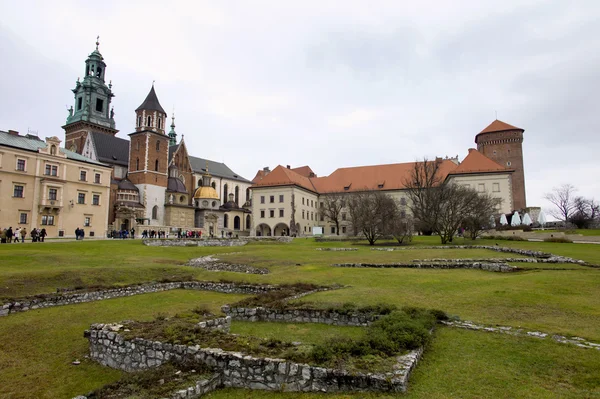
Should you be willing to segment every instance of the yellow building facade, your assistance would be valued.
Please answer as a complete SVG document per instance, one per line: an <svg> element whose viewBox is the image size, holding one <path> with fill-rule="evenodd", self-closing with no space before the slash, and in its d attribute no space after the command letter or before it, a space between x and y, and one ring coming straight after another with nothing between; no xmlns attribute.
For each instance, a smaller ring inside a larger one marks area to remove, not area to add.
<svg viewBox="0 0 600 399"><path fill-rule="evenodd" d="M86 237L105 237L107 230L111 173L111 167L60 147L61 142L56 136L41 140L34 136L23 136L13 131L6 132L0 131L0 228L26 229L28 239L33 228L46 230L48 238L65 237L75 237L76 228L83 229Z"/></svg>

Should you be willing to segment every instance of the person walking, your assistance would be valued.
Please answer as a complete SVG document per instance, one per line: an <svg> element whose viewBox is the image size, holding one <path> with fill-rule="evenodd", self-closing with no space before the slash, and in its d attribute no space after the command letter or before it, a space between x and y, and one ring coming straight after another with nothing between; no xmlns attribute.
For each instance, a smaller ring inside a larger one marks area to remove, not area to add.
<svg viewBox="0 0 600 399"><path fill-rule="evenodd" d="M7 243L11 243L12 242L13 232L12 227L8 227L6 235Z"/></svg>
<svg viewBox="0 0 600 399"><path fill-rule="evenodd" d="M38 233L36 228L34 227L31 232L30 234L32 238L32 242L37 242Z"/></svg>
<svg viewBox="0 0 600 399"><path fill-rule="evenodd" d="M42 228L40 232L40 241L43 242L44 242L44 240L47 235L46 229L44 228Z"/></svg>
<svg viewBox="0 0 600 399"><path fill-rule="evenodd" d="M22 228L20 234L21 232L21 243L24 243L25 241L25 240L27 233L26 228Z"/></svg>
<svg viewBox="0 0 600 399"><path fill-rule="evenodd" d="M14 242L17 243L19 242L20 235L20 231L21 229L17 227L15 230L14 235Z"/></svg>
<svg viewBox="0 0 600 399"><path fill-rule="evenodd" d="M136 229L132 228L130 234L131 232L131 239L134 239L135 237L135 230Z"/></svg>

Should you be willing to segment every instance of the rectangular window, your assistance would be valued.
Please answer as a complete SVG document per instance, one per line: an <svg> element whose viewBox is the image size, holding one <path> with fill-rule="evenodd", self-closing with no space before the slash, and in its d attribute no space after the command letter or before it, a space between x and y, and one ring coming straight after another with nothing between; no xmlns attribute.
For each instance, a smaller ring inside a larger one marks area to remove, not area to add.
<svg viewBox="0 0 600 399"><path fill-rule="evenodd" d="M483 183L479 183L478 186L478 192L484 192L485 190L485 184Z"/></svg>
<svg viewBox="0 0 600 399"><path fill-rule="evenodd" d="M17 161L16 170L21 171L25 171L26 161L23 159L17 159Z"/></svg>
<svg viewBox="0 0 600 399"><path fill-rule="evenodd" d="M262 210L260 212L260 217L263 218L265 217L265 212L266 211Z"/></svg>
<svg viewBox="0 0 600 399"><path fill-rule="evenodd" d="M321 201L319 206L322 208L323 208L323 201L322 203Z"/></svg>
<svg viewBox="0 0 600 399"><path fill-rule="evenodd" d="M22 224L27 224L27 213L20 213L20 219L19 223Z"/></svg>
<svg viewBox="0 0 600 399"><path fill-rule="evenodd" d="M81 172L80 170L80 181L87 181L87 172L82 170Z"/></svg>
<svg viewBox="0 0 600 399"><path fill-rule="evenodd" d="M54 216L52 215L42 215L41 220L41 224L44 225L54 225Z"/></svg>
<svg viewBox="0 0 600 399"><path fill-rule="evenodd" d="M493 192L500 192L500 187L499 183L493 183Z"/></svg>
<svg viewBox="0 0 600 399"><path fill-rule="evenodd" d="M331 234L335 234L335 228L333 225L331 228Z"/></svg>
<svg viewBox="0 0 600 399"><path fill-rule="evenodd" d="M78 204L85 204L85 193L78 193Z"/></svg>
<svg viewBox="0 0 600 399"><path fill-rule="evenodd" d="M314 205L313 204L313 200L310 201L310 206L313 207Z"/></svg>
<svg viewBox="0 0 600 399"><path fill-rule="evenodd" d="M96 184L100 184L101 182L101 177L100 173L96 173L95 176L95 182Z"/></svg>
<svg viewBox="0 0 600 399"><path fill-rule="evenodd" d="M90 227L91 225L91 217L85 217L84 220L84 226L86 227Z"/></svg>
<svg viewBox="0 0 600 399"><path fill-rule="evenodd" d="M101 205L99 204L100 200L100 195L98 194L94 194L93 197L92 205Z"/></svg>
<svg viewBox="0 0 600 399"><path fill-rule="evenodd" d="M103 112L103 99L96 99L96 105L95 110L98 112Z"/></svg>
<svg viewBox="0 0 600 399"><path fill-rule="evenodd" d="M263 205L265 202L265 196L261 196L260 199L260 201Z"/></svg>
<svg viewBox="0 0 600 399"><path fill-rule="evenodd" d="M284 209L280 209L279 212L279 217L284 217Z"/></svg>
<svg viewBox="0 0 600 399"><path fill-rule="evenodd" d="M302 219L306 218L305 217L305 212L303 209L302 214Z"/></svg>
<svg viewBox="0 0 600 399"><path fill-rule="evenodd" d="M53 201L57 200L57 189L53 188L50 188L48 194L48 199Z"/></svg>
<svg viewBox="0 0 600 399"><path fill-rule="evenodd" d="M15 185L14 188L13 197L19 198L23 198L24 186L22 185Z"/></svg>
<svg viewBox="0 0 600 399"><path fill-rule="evenodd" d="M346 226L342 226L342 233L345 234L346 234Z"/></svg>
<svg viewBox="0 0 600 399"><path fill-rule="evenodd" d="M275 198L272 194L270 197L270 203L274 203L275 202Z"/></svg>
<svg viewBox="0 0 600 399"><path fill-rule="evenodd" d="M82 108L82 99L83 101L82 97L79 97L77 101L77 110L81 110Z"/></svg>
<svg viewBox="0 0 600 399"><path fill-rule="evenodd" d="M56 165L45 164L45 175L50 176L57 176L58 168Z"/></svg>
<svg viewBox="0 0 600 399"><path fill-rule="evenodd" d="M282 203L284 202L284 195L279 195L279 202Z"/></svg>
<svg viewBox="0 0 600 399"><path fill-rule="evenodd" d="M346 213L342 213L341 216L343 221L347 220L346 219Z"/></svg>
<svg viewBox="0 0 600 399"><path fill-rule="evenodd" d="M269 213L271 218L273 218L275 213L274 214L274 210L270 210Z"/></svg>
<svg viewBox="0 0 600 399"><path fill-rule="evenodd" d="M305 203L305 199L306 198L302 197L302 205L306 204Z"/></svg>
<svg viewBox="0 0 600 399"><path fill-rule="evenodd" d="M324 214L320 214L320 221L324 221Z"/></svg>

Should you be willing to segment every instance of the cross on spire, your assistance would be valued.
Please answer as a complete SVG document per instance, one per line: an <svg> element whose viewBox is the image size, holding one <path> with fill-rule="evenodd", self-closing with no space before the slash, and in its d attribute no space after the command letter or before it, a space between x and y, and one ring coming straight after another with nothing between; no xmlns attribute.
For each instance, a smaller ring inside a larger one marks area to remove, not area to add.
<svg viewBox="0 0 600 399"><path fill-rule="evenodd" d="M98 51L99 43L99 35L97 36L96 45L96 51Z"/></svg>

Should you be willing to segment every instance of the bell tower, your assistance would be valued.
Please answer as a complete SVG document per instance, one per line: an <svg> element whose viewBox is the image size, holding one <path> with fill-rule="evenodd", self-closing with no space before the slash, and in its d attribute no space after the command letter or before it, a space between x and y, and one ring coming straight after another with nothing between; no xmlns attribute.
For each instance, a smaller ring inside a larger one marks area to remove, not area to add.
<svg viewBox="0 0 600 399"><path fill-rule="evenodd" d="M516 127L497 119L475 136L475 141L477 145L477 150L489 158L495 161L508 169L514 170L512 176L511 185L514 210L520 211L526 208L526 199L523 156L522 147L524 129Z"/></svg>
<svg viewBox="0 0 600 399"><path fill-rule="evenodd" d="M114 95L112 91L112 82L106 85L105 81L106 65L103 57L99 51L99 36L96 42L96 48L88 57L85 62L85 68L83 80L78 79L72 92L74 93L74 106L70 107L66 123L63 127L65 131L65 147L81 154L88 132L93 131L100 132L114 136L119 131L115 128L114 111L111 107L111 102Z"/></svg>

